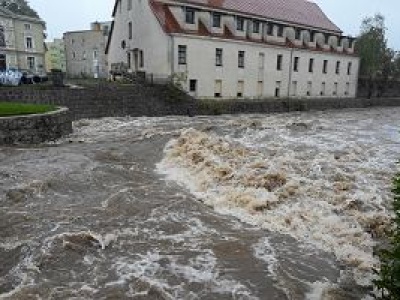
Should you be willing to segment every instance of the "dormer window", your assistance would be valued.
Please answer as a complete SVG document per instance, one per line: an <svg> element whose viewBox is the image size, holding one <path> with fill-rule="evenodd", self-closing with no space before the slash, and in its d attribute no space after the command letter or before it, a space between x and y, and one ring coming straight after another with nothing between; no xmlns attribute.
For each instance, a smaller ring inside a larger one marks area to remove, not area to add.
<svg viewBox="0 0 400 300"><path fill-rule="evenodd" d="M284 26L282 25L278 25L278 32L277 34L279 37L283 37Z"/></svg>
<svg viewBox="0 0 400 300"><path fill-rule="evenodd" d="M301 29L299 28L298 27L295 31L295 38L296 40L300 40L301 36Z"/></svg>
<svg viewBox="0 0 400 300"><path fill-rule="evenodd" d="M220 28L221 26L221 14L217 13L213 13L212 16L212 26L215 28Z"/></svg>
<svg viewBox="0 0 400 300"><path fill-rule="evenodd" d="M267 27L267 35L273 36L271 35L273 35L274 24L273 23L269 23Z"/></svg>
<svg viewBox="0 0 400 300"><path fill-rule="evenodd" d="M185 11L185 22L188 24L195 24L195 10L191 8L186 8Z"/></svg>
<svg viewBox="0 0 400 300"><path fill-rule="evenodd" d="M244 31L244 25L245 21L244 18L240 17L237 17L236 20L237 30L240 31Z"/></svg>
<svg viewBox="0 0 400 300"><path fill-rule="evenodd" d="M253 33L259 34L260 32L260 22L255 20L254 22L253 20Z"/></svg>

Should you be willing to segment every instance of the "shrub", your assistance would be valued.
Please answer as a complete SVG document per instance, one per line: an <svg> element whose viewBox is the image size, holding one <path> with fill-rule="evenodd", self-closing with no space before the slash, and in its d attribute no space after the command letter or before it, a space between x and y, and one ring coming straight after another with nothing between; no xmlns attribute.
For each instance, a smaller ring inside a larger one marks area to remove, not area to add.
<svg viewBox="0 0 400 300"><path fill-rule="evenodd" d="M374 281L375 285L379 289L381 294L378 298L388 300L400 300L400 173L395 178L393 184L394 201L393 204L395 215L394 220L393 218L394 226L393 231L390 236L390 245L386 249L379 251L378 255L381 261L381 269L378 271L379 279Z"/></svg>

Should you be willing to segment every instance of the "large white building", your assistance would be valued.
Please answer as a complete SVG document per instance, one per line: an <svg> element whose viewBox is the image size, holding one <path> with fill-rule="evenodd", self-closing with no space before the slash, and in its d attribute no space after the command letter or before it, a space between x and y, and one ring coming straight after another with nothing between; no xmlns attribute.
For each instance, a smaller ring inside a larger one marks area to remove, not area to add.
<svg viewBox="0 0 400 300"><path fill-rule="evenodd" d="M124 64L130 72L141 71L158 76L170 76L180 83L186 91L199 98L212 98L327 97L355 97L357 88L359 59L354 53L354 38L343 36L341 29L329 20L317 4L303 0L145 0L116 0L113 13L114 19L107 48L110 68L113 64Z"/></svg>

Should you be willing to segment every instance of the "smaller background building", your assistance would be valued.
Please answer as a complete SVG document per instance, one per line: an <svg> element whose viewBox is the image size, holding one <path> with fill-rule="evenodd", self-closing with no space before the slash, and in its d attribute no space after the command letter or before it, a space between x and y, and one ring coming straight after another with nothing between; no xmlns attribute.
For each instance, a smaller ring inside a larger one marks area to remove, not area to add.
<svg viewBox="0 0 400 300"><path fill-rule="evenodd" d="M105 53L111 22L95 22L91 24L91 29L89 30L66 32L63 38L65 47L66 63L66 72L68 77L77 77L106 78L108 75L108 68L107 57Z"/></svg>
<svg viewBox="0 0 400 300"><path fill-rule="evenodd" d="M44 72L45 68L44 63L45 45L44 41L45 35L45 22L39 18L16 14L3 7L0 7L0 70L9 69L17 69L23 71L28 71L32 73L39 74Z"/></svg>
<svg viewBox="0 0 400 300"><path fill-rule="evenodd" d="M57 69L63 71L65 74L66 70L66 64L65 47L63 39L54 39L54 41L52 42L46 42L47 50L45 55L46 65L46 71L49 72L53 69Z"/></svg>

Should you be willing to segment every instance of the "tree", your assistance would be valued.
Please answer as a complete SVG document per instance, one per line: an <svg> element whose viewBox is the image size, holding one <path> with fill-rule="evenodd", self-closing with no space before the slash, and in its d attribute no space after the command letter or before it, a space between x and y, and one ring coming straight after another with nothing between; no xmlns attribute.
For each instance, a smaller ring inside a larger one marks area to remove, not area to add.
<svg viewBox="0 0 400 300"><path fill-rule="evenodd" d="M35 10L30 7L29 3L25 0L1 0L0 5L8 9L16 14L29 16L30 17L39 18L39 16Z"/></svg>
<svg viewBox="0 0 400 300"><path fill-rule="evenodd" d="M373 91L377 88L378 81L381 80L388 79L391 68L390 65L392 58L393 51L387 47L386 32L385 21L384 16L380 14L377 14L373 17L369 17L364 19L361 26L361 32L356 44L356 50L361 59L360 72L360 76L366 78L368 82L368 99L372 96Z"/></svg>

